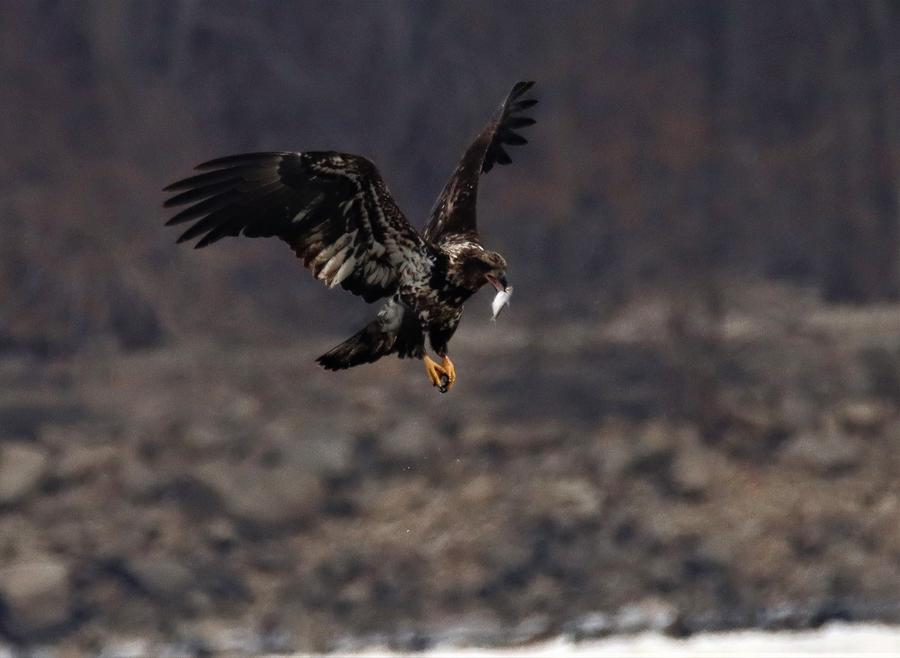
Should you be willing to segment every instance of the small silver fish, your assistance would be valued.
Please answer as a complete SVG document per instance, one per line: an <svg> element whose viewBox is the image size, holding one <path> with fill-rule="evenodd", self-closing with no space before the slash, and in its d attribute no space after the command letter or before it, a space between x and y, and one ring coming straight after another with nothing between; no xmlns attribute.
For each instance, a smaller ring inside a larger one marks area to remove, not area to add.
<svg viewBox="0 0 900 658"><path fill-rule="evenodd" d="M513 286L507 286L504 290L498 291L491 304L492 312L492 321L496 321L496 320L504 308L509 305L513 290Z"/></svg>

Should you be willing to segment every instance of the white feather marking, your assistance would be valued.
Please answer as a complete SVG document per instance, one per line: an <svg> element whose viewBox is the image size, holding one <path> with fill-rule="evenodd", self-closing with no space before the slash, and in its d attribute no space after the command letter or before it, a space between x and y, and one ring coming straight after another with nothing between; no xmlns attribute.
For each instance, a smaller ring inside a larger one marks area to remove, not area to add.
<svg viewBox="0 0 900 658"><path fill-rule="evenodd" d="M355 238L357 232L355 229L353 232L341 235L336 241L321 251L310 264L314 267L317 267L331 260L336 253L346 248Z"/></svg>
<svg viewBox="0 0 900 658"><path fill-rule="evenodd" d="M362 199L363 195L362 191L360 191L355 194L346 200L340 203L339 207L343 215L347 216L346 215L356 202Z"/></svg>
<svg viewBox="0 0 900 658"><path fill-rule="evenodd" d="M400 328L404 314L404 310L403 306L392 301L389 301L378 314L382 329L386 333L394 334Z"/></svg>
<svg viewBox="0 0 900 658"><path fill-rule="evenodd" d="M346 259L337 272L329 285L333 287L338 285L346 279L353 271L356 265L356 259L351 256Z"/></svg>
<svg viewBox="0 0 900 658"><path fill-rule="evenodd" d="M347 254L347 250L345 248L333 256L327 262L320 271L318 275L319 279L332 285L333 285L332 280L334 276L343 264Z"/></svg>
<svg viewBox="0 0 900 658"><path fill-rule="evenodd" d="M294 217L292 221L298 223L305 219L307 215L311 212L313 206L309 205L297 213Z"/></svg>

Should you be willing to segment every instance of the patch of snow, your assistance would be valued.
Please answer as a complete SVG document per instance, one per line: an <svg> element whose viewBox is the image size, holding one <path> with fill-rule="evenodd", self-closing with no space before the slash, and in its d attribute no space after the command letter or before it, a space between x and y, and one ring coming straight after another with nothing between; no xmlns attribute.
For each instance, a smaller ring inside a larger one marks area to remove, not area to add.
<svg viewBox="0 0 900 658"><path fill-rule="evenodd" d="M815 630L774 632L755 630L699 634L683 639L672 638L656 633L646 633L630 636L613 637L595 641L575 643L561 638L547 642L526 646L490 649L438 647L415 654L406 654L375 648L351 655L363 658L391 658L402 655L411 655L432 658L508 658L514 656L528 658L559 658L601 656L608 658L719 658L727 654L731 658L756 658L761 656L834 658L852 656L897 656L900 649L900 627L870 624L832 623Z"/></svg>

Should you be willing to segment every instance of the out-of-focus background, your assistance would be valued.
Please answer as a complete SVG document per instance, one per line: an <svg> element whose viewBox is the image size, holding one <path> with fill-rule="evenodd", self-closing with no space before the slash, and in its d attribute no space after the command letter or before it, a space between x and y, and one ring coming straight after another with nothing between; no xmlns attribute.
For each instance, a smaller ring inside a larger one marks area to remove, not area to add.
<svg viewBox="0 0 900 658"><path fill-rule="evenodd" d="M651 628L677 634L742 627L809 627L832 619L894 621L900 617L900 112L900 5L886 0L531 2L44 1L0 3L0 646L35 643L118 656L140 641L183 653L346 649L375 643L415 649L440 644L513 644L562 634L577 639ZM513 82L535 78L538 122L510 165L484 178L479 202L484 239L508 258L517 297L496 326L489 322L489 292L472 299L452 348L461 379L450 394L437 395L418 363L390 359L344 373L325 373L312 360L357 329L375 310L343 292L323 290L278 241L231 239L199 252L172 244L177 233L163 227L162 187L207 158L247 150L339 149L373 158L410 221L421 226L446 176Z"/></svg>

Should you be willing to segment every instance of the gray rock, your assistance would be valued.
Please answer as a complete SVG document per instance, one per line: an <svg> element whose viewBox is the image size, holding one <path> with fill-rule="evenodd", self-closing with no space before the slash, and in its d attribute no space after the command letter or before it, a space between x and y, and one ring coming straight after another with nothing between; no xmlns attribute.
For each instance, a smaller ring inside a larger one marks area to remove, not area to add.
<svg viewBox="0 0 900 658"><path fill-rule="evenodd" d="M604 433L598 438L599 454L599 470L604 482L618 480L627 475L628 470L633 461L633 456L635 452L635 443L633 438L617 434Z"/></svg>
<svg viewBox="0 0 900 658"><path fill-rule="evenodd" d="M311 474L299 471L289 465L266 468L253 464L232 465L225 462L213 462L200 467L197 472L199 479L220 497L226 513L237 521L256 527L271 530L288 529L298 521L312 516L321 506L324 496L324 490L318 478Z"/></svg>
<svg viewBox="0 0 900 658"><path fill-rule="evenodd" d="M14 636L26 639L65 624L70 618L72 610L72 599L68 568L65 564L51 557L40 557L16 563L0 571L0 595L5 605L5 615L4 624Z"/></svg>
<svg viewBox="0 0 900 658"><path fill-rule="evenodd" d="M86 445L77 443L66 447L54 468L55 475L64 481L82 481L90 478L115 464L119 450L114 446L103 445L99 446Z"/></svg>
<svg viewBox="0 0 900 658"><path fill-rule="evenodd" d="M783 393L780 404L780 417L785 426L794 431L814 424L818 414L818 409L810 394L806 390L792 388Z"/></svg>
<svg viewBox="0 0 900 658"><path fill-rule="evenodd" d="M570 433L563 422L553 419L548 420L533 420L529 422L514 422L510 421L497 425L493 425L494 441L512 450L533 450L543 448L565 440Z"/></svg>
<svg viewBox="0 0 900 658"><path fill-rule="evenodd" d="M420 460L427 456L428 451L438 433L437 429L429 419L423 416L406 419L390 429L382 433L379 439L379 448L382 454L390 460L407 462Z"/></svg>
<svg viewBox="0 0 900 658"><path fill-rule="evenodd" d="M671 604L655 597L651 597L633 604L624 606L615 616L613 622L615 632L622 633L635 633L647 631L663 632L672 627L678 618L677 609Z"/></svg>
<svg viewBox="0 0 900 658"><path fill-rule="evenodd" d="M47 455L40 447L21 443L12 443L4 446L0 450L0 505L8 505L16 503L26 498L37 488L47 471Z"/></svg>
<svg viewBox="0 0 900 658"><path fill-rule="evenodd" d="M307 419L289 417L274 419L265 425L261 432L260 443L264 451L276 455L280 465L290 469L296 473L303 473L322 478L342 475L354 467L354 456L355 438L351 432L345 428L343 423L311 418Z"/></svg>
<svg viewBox="0 0 900 658"><path fill-rule="evenodd" d="M506 641L514 645L519 645L534 642L548 635L551 631L552 626L550 618L546 615L542 614L534 614L523 619L511 628Z"/></svg>
<svg viewBox="0 0 900 658"><path fill-rule="evenodd" d="M579 616L567 623L563 627L563 633L571 637L576 641L587 639L603 637L609 635L614 629L613 619L607 614L600 612L591 612Z"/></svg>
<svg viewBox="0 0 900 658"><path fill-rule="evenodd" d="M214 452L228 446L233 440L232 433L223 427L205 423L199 423L190 426L184 433L182 440L184 445L200 453Z"/></svg>
<svg viewBox="0 0 900 658"><path fill-rule="evenodd" d="M635 443L632 455L633 462L631 466L638 466L671 455L675 448L675 443L677 436L677 429L664 421L660 420L651 420L644 424L635 438Z"/></svg>
<svg viewBox="0 0 900 658"><path fill-rule="evenodd" d="M593 520L599 517L605 504L605 494L590 481L584 478L567 478L554 481L541 488L544 492L545 498L541 503L535 505L534 509L544 511L547 515L557 519L561 523L567 525Z"/></svg>
<svg viewBox="0 0 900 658"><path fill-rule="evenodd" d="M144 658L151 654L151 645L149 641L144 639L130 640L110 639L99 654L98 658Z"/></svg>
<svg viewBox="0 0 900 658"><path fill-rule="evenodd" d="M125 454L118 472L118 478L125 491L130 495L138 499L145 499L153 496L161 485L161 476L144 464L136 454Z"/></svg>
<svg viewBox="0 0 900 658"><path fill-rule="evenodd" d="M432 634L435 645L454 647L473 646L486 647L495 646L505 641L506 625L489 613L484 614L468 613L443 626Z"/></svg>
<svg viewBox="0 0 900 658"><path fill-rule="evenodd" d="M859 440L842 432L835 419L828 417L820 430L800 433L787 443L781 453L782 459L788 464L805 468L818 473L828 473L852 468L860 462L862 447Z"/></svg>
<svg viewBox="0 0 900 658"><path fill-rule="evenodd" d="M158 602L169 604L179 604L184 602L195 582L194 576L190 569L176 559L166 557L154 558L135 558L128 562L126 570L145 593Z"/></svg>
<svg viewBox="0 0 900 658"><path fill-rule="evenodd" d="M318 438L310 440L294 441L295 445L291 453L290 460L298 468L310 474L322 476L339 475L350 469L353 464L353 443L350 436L344 433L327 438Z"/></svg>
<svg viewBox="0 0 900 658"><path fill-rule="evenodd" d="M223 518L218 518L212 520L207 526L206 530L207 537L212 544L222 547L233 545L238 539L236 530L233 524L230 520Z"/></svg>
<svg viewBox="0 0 900 658"><path fill-rule="evenodd" d="M697 495L703 493L709 485L711 480L710 469L712 465L709 458L703 451L685 449L677 454L671 465L671 475L673 483L681 493L688 495Z"/></svg>
<svg viewBox="0 0 900 658"><path fill-rule="evenodd" d="M457 437L461 444L468 449L473 450L481 448L495 441L496 433L496 428L489 424L479 419L470 419L460 430Z"/></svg>
<svg viewBox="0 0 900 658"><path fill-rule="evenodd" d="M883 403L872 400L848 401L840 406L837 412L838 417L844 426L851 430L862 431L875 431L888 420L891 414L890 408Z"/></svg>

